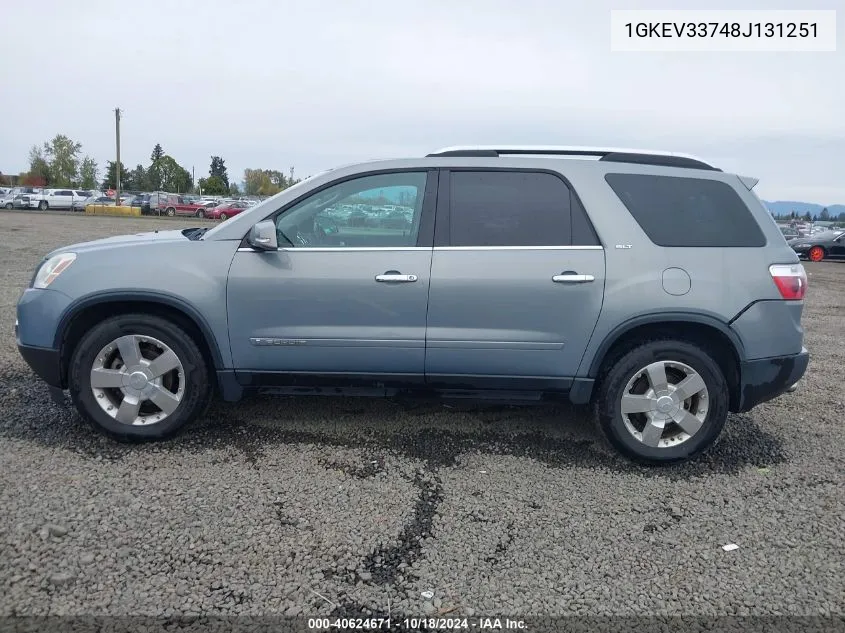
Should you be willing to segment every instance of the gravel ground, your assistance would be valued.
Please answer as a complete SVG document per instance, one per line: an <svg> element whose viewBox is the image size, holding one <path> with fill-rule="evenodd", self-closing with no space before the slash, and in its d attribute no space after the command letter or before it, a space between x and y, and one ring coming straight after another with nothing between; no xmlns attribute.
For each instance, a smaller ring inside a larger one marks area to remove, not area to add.
<svg viewBox="0 0 845 633"><path fill-rule="evenodd" d="M91 431L69 410L58 408L18 355L12 335L15 303L43 253L62 244L135 231L196 225L196 221L0 213L0 410L0 615L146 614L293 615L391 614L510 615L842 615L845 611L843 557L845 466L842 429L845 322L845 263L808 264L810 287L805 312L806 344L813 357L801 389L743 415L731 415L719 445L695 463L659 469L634 466L606 450L585 413L566 407L529 408L449 406L360 399L252 397L238 404L215 404L206 418L173 441L139 446L117 445ZM730 542L740 547L728 553L721 548Z"/></svg>

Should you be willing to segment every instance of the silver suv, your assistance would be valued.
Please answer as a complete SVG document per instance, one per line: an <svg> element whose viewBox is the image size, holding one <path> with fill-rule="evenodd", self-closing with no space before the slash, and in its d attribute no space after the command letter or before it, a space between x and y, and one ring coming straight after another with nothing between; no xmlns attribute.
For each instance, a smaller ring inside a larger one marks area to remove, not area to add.
<svg viewBox="0 0 845 633"><path fill-rule="evenodd" d="M648 462L678 461L696 454L715 442L730 412L742 412L794 388L809 363L800 322L808 279L797 257L752 189L757 179L729 174L688 155L630 150L556 147L459 147L438 151L423 158L363 163L316 175L213 228L160 231L99 240L58 249L46 256L18 304L17 338L20 352L60 403L66 388L82 416L115 438L162 438L203 414L215 389L227 401L239 400L247 388L283 394L426 394L514 402L535 402L563 396L575 404L593 404L605 436L626 456Z"/></svg>

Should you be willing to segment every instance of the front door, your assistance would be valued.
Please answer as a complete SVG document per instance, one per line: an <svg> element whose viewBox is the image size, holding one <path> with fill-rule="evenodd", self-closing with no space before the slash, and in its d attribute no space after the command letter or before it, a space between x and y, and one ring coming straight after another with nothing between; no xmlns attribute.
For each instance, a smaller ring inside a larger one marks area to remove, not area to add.
<svg viewBox="0 0 845 633"><path fill-rule="evenodd" d="M264 375L264 382L285 382L291 373L391 375L422 382L424 369L426 316L432 251L433 218L437 171L416 170L363 175L337 182L308 195L275 214L279 251L259 252L242 247L236 254L229 273L227 298L231 349L236 370Z"/></svg>
<svg viewBox="0 0 845 633"><path fill-rule="evenodd" d="M604 251L580 203L561 176L549 172L492 170L453 170L441 174L430 290L427 335L426 374L428 383L469 387L567 388L578 368L602 307L605 270Z"/></svg>

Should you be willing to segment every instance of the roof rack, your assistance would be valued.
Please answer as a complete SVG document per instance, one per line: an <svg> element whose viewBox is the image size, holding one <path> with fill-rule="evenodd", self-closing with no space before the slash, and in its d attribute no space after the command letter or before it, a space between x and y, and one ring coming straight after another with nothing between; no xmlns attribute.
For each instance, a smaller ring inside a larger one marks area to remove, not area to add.
<svg viewBox="0 0 845 633"><path fill-rule="evenodd" d="M457 146L444 148L428 154L427 157L498 157L506 155L590 156L594 156L603 161L690 168L717 171L721 170L693 155L664 151L618 148L609 148L582 146L538 146Z"/></svg>

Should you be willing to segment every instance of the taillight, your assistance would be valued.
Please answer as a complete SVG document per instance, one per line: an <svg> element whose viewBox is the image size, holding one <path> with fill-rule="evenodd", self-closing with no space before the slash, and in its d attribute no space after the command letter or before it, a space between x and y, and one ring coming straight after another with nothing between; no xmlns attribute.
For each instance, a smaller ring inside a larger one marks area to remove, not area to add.
<svg viewBox="0 0 845 633"><path fill-rule="evenodd" d="M807 276L802 264L792 264L788 265L771 265L769 271L784 300L800 300L804 298L807 286Z"/></svg>

